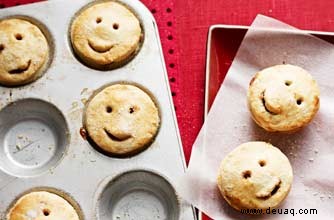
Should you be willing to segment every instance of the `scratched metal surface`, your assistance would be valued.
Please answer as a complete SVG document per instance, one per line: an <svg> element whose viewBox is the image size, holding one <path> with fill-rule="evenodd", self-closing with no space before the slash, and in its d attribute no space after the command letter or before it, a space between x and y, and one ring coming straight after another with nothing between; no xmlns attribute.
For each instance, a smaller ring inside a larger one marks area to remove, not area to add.
<svg viewBox="0 0 334 220"><path fill-rule="evenodd" d="M122 1L136 12L141 20L145 33L145 39L141 49L134 59L124 66L115 70L102 72L87 67L78 61L72 52L68 36L68 31L71 20L80 9L91 1L85 0L70 1L62 0L57 0L4 9L0 10L0 19L9 16L29 16L45 25L51 34L54 47L54 54L51 64L43 76L33 83L23 86L14 88L0 87L0 148L1 159L0 168L0 219L4 219L7 209L17 196L36 187L50 187L64 192L72 197L80 206L85 219L105 219L99 212L104 206L98 202L105 190L111 187L110 182L112 178L132 170L149 170L146 174L151 179L157 179L152 184L161 185L161 190L171 194L166 183L158 176L151 176L152 172L165 177L171 184L184 173L185 163L174 111L157 28L153 17L144 5L138 1L128 0ZM121 82L136 83L150 91L160 108L161 120L161 126L155 141L147 150L133 157L125 159L112 158L99 153L85 140L80 136L79 131L82 126L82 118L85 102L95 90L109 83ZM143 219L154 219L169 216L168 212L175 212L179 209L179 214L172 213L173 219L182 219L187 220L195 218L192 207L181 198L177 197L178 202L177 207L159 207L163 213L159 216L144 216ZM138 175L131 175L123 179L131 182L140 182ZM150 195L146 195L149 201L153 202L157 199L165 200L157 195L155 199ZM155 190L160 191L157 185ZM151 184L151 180L145 184Z"/></svg>

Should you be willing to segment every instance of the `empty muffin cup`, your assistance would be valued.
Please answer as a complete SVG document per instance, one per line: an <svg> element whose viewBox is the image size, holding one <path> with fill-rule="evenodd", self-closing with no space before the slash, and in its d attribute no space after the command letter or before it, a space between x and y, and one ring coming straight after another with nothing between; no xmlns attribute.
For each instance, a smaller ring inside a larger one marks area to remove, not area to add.
<svg viewBox="0 0 334 220"><path fill-rule="evenodd" d="M166 179L159 175L150 171L140 170L136 170L123 173L110 180L103 189L101 194L99 196L97 206L97 218L100 220L117 220L121 219L126 220L134 219L139 220L175 220L179 219L179 211L180 213L179 203L174 189L170 183Z"/></svg>
<svg viewBox="0 0 334 220"><path fill-rule="evenodd" d="M35 176L45 172L51 168L55 167L62 158L66 151L69 140L69 130L65 119L60 110L50 103L37 99L23 99L14 102L4 107L0 112L0 169L11 175L21 177Z"/></svg>

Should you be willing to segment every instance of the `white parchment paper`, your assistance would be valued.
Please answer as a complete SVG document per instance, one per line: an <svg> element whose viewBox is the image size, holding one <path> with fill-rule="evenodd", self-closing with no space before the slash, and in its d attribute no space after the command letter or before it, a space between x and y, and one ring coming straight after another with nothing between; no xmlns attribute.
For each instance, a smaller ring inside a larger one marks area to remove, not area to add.
<svg viewBox="0 0 334 220"><path fill-rule="evenodd" d="M188 169L184 177L178 185L178 190L181 195L195 206L213 218L226 220L231 219L334 219L334 201L334 46L324 41L309 35L297 33L294 28L279 21L263 16L257 16L251 28L246 35L242 43L225 80L219 91L209 114L193 146L192 154ZM278 147L288 156L293 167L294 181L289 195L279 208L284 210L288 209L296 214L280 215L276 214L264 215L244 215L230 207L221 196L216 185L216 180L221 160L233 149L243 143L257 140L269 142ZM246 96L249 83L252 77L257 71L270 66L283 63L298 65L309 71L317 81L321 90L320 103L320 109L314 120L305 128L293 134L285 134L269 133L257 126L252 120L248 110ZM299 214L300 209L317 209L317 215ZM264 31L263 28L274 28L285 29L289 31Z"/></svg>

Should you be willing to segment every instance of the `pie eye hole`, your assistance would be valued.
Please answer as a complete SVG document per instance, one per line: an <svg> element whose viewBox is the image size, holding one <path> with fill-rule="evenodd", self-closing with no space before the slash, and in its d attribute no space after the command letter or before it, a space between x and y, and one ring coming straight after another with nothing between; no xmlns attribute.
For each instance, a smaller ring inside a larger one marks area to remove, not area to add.
<svg viewBox="0 0 334 220"><path fill-rule="evenodd" d="M249 170L247 170L243 172L242 175L244 179L247 179L251 177L251 171Z"/></svg>
<svg viewBox="0 0 334 220"><path fill-rule="evenodd" d="M303 101L303 98L298 98L296 101L297 105L301 105Z"/></svg>
<svg viewBox="0 0 334 220"><path fill-rule="evenodd" d="M19 33L15 34L16 41L17 40L22 40L23 38L22 34Z"/></svg>
<svg viewBox="0 0 334 220"><path fill-rule="evenodd" d="M2 44L0 44L0 52L4 50L5 48L6 47Z"/></svg>
<svg viewBox="0 0 334 220"><path fill-rule="evenodd" d="M101 17L97 17L96 20L97 25L98 24L102 22L102 18Z"/></svg>
<svg viewBox="0 0 334 220"><path fill-rule="evenodd" d="M292 83L292 81L288 80L286 80L285 83L286 86L290 86Z"/></svg>
<svg viewBox="0 0 334 220"><path fill-rule="evenodd" d="M114 31L115 30L119 29L119 24L118 23L114 23L113 26Z"/></svg>
<svg viewBox="0 0 334 220"><path fill-rule="evenodd" d="M111 106L107 106L106 108L106 112L109 113L113 112L112 111L112 107Z"/></svg>
<svg viewBox="0 0 334 220"><path fill-rule="evenodd" d="M134 107L130 107L129 110L130 115L131 114L134 113L135 110Z"/></svg>
<svg viewBox="0 0 334 220"><path fill-rule="evenodd" d="M44 216L49 216L50 214L50 210L48 209L43 209L43 212Z"/></svg>
<svg viewBox="0 0 334 220"><path fill-rule="evenodd" d="M266 165L266 161L265 160L261 160L258 162L261 167L264 167Z"/></svg>

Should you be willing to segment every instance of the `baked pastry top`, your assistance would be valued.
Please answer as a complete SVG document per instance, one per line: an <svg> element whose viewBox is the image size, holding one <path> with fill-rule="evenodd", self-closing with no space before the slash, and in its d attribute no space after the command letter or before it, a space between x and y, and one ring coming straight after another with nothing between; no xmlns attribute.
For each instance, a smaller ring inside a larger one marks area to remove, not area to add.
<svg viewBox="0 0 334 220"><path fill-rule="evenodd" d="M255 122L261 127L268 131L291 132L295 131L308 124L316 114L320 106L319 89L317 83L308 72L300 67L286 64L287 65L278 65L267 68L257 73L253 78L250 83L248 91L248 106Z"/></svg>
<svg viewBox="0 0 334 220"><path fill-rule="evenodd" d="M277 148L268 143L262 142L249 142L243 144L236 148L225 157L221 164L218 177L218 186L221 193L225 200L234 208L238 210L255 208L258 209L264 209L277 207L285 198L289 193L293 179L292 167L287 157Z"/></svg>
<svg viewBox="0 0 334 220"><path fill-rule="evenodd" d="M121 65L134 56L134 55L139 49L142 36L142 30L138 18L125 6L119 3L112 1L108 2L100 3L91 6L79 13L72 23L70 36L74 51L85 64L91 67L99 69L110 69Z"/></svg>
<svg viewBox="0 0 334 220"><path fill-rule="evenodd" d="M12 86L22 85L36 80L42 73L45 68L49 58L49 47L46 38L38 27L28 21L21 19L11 18L13 19L5 19L0 21L0 84Z"/></svg>
<svg viewBox="0 0 334 220"><path fill-rule="evenodd" d="M160 118L157 106L155 104L147 93L135 86L126 84L114 84L103 89L94 95L87 104L84 119L84 126L87 132L88 137L93 141L95 145L104 151L113 155L118 155L129 156L146 148L152 142L156 135L160 124Z"/></svg>
<svg viewBox="0 0 334 220"><path fill-rule="evenodd" d="M48 192L44 191L39 191L37 192L32 192L25 195L18 199L18 200L10 210L7 216L7 220L30 220L34 219L62 220L79 220L79 216L71 204L67 201L61 197L53 193Z"/></svg>

